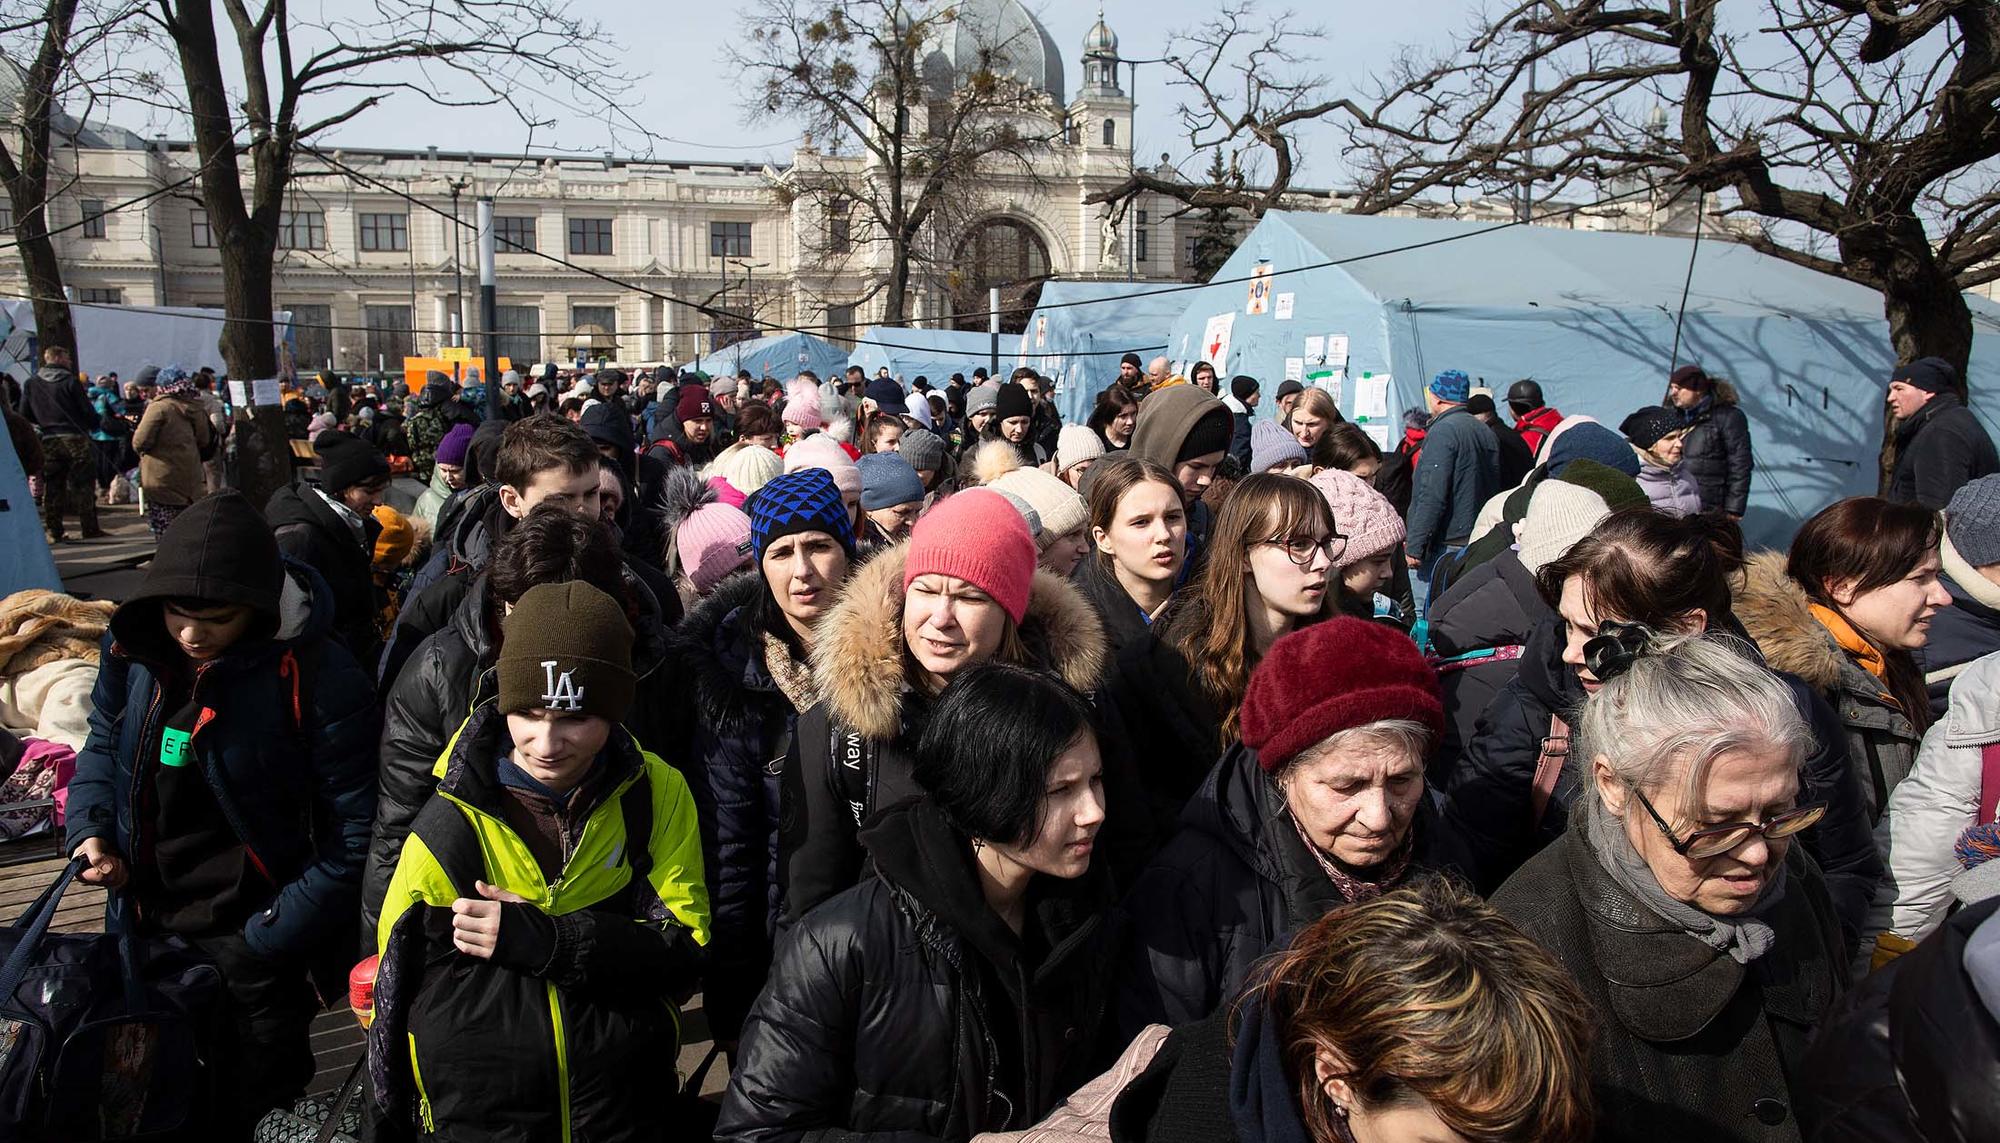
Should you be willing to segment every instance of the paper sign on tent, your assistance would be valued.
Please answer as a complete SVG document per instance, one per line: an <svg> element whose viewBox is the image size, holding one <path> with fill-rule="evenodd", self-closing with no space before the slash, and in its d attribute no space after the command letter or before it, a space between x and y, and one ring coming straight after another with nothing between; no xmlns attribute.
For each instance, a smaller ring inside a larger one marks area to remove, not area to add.
<svg viewBox="0 0 2000 1143"><path fill-rule="evenodd" d="M1347 368L1349 354L1349 338L1345 335L1329 335L1326 339L1326 355L1327 363L1337 369Z"/></svg>
<svg viewBox="0 0 2000 1143"><path fill-rule="evenodd" d="M1366 418L1370 421L1380 420L1386 422L1389 416L1388 395L1391 378L1388 373L1361 377L1356 384L1355 415L1359 418Z"/></svg>
<svg viewBox="0 0 2000 1143"><path fill-rule="evenodd" d="M1292 319L1294 309L1295 295L1291 293L1276 294L1274 320L1281 321L1288 321Z"/></svg>
<svg viewBox="0 0 2000 1143"><path fill-rule="evenodd" d="M1211 363L1219 373L1227 373L1227 360L1235 315L1234 311L1209 317L1202 342L1202 359Z"/></svg>
<svg viewBox="0 0 2000 1143"><path fill-rule="evenodd" d="M1047 316L1039 316L1036 321L1036 325L1034 345L1037 350L1045 348L1047 339Z"/></svg>
<svg viewBox="0 0 2000 1143"><path fill-rule="evenodd" d="M1306 360L1317 366L1324 364L1325 352L1325 338L1321 336L1307 336L1304 340L1304 355Z"/></svg>
<svg viewBox="0 0 2000 1143"><path fill-rule="evenodd" d="M1262 315L1268 312L1272 293L1272 266L1268 263L1262 263L1252 269L1248 290L1248 299L1245 310L1248 315Z"/></svg>
<svg viewBox="0 0 2000 1143"><path fill-rule="evenodd" d="M1284 381L1302 381L1304 373L1304 358L1284 358Z"/></svg>
<svg viewBox="0 0 2000 1143"><path fill-rule="evenodd" d="M1369 421L1361 426L1363 430L1382 452L1387 453L1395 451L1392 443L1390 422L1384 421Z"/></svg>

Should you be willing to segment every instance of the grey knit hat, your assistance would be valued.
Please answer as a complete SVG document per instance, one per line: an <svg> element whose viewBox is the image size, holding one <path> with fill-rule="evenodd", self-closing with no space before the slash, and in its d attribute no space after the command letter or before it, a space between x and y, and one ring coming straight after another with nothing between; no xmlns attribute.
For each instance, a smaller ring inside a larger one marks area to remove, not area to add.
<svg viewBox="0 0 2000 1143"><path fill-rule="evenodd" d="M945 442L934 433L920 428L906 430L900 441L899 452L912 468L921 472L926 471L935 472L944 465Z"/></svg>
<svg viewBox="0 0 2000 1143"><path fill-rule="evenodd" d="M2000 473L1982 477L1962 485L1952 497L1945 510L1946 530L1952 546L1966 563L1975 568L2000 564Z"/></svg>
<svg viewBox="0 0 2000 1143"><path fill-rule="evenodd" d="M965 411L968 418L981 411L996 408L999 396L999 386L988 383L977 386L970 390L966 398Z"/></svg>

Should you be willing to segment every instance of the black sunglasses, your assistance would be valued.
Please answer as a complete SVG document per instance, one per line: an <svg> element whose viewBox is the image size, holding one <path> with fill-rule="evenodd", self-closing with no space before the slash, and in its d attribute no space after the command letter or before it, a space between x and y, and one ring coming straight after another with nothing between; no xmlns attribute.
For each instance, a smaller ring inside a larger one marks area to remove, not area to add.
<svg viewBox="0 0 2000 1143"><path fill-rule="evenodd" d="M1732 851L1759 834L1769 840L1789 838L1812 826L1824 817L1827 807L1825 803L1813 803L1780 813L1762 822L1733 822L1696 830L1683 839L1676 834L1641 791L1635 787L1631 790L1678 855L1694 859L1706 859Z"/></svg>

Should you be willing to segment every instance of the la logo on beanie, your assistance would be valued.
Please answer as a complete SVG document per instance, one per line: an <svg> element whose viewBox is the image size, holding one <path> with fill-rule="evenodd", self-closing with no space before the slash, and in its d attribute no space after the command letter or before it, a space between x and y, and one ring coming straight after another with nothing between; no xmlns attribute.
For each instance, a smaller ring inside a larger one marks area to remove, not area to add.
<svg viewBox="0 0 2000 1143"><path fill-rule="evenodd" d="M540 662L545 671L546 689L542 696L543 705L546 709L564 712L581 712L586 688L574 685L571 670L557 671L559 660L551 659Z"/></svg>

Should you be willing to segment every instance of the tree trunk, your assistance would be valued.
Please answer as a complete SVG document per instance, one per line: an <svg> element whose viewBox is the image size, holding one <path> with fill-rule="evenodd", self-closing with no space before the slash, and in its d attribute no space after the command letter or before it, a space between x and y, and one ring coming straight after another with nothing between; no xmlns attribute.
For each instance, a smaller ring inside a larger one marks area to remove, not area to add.
<svg viewBox="0 0 2000 1143"><path fill-rule="evenodd" d="M259 227L247 225L238 229L239 240L222 246L226 321L219 341L230 377L245 380L276 378L279 373L272 322L275 243L265 240ZM289 441L286 436L282 406L254 405L239 411L234 429L237 445L237 484L252 503L262 508L278 488L290 482L293 474Z"/></svg>
<svg viewBox="0 0 2000 1143"><path fill-rule="evenodd" d="M888 326L902 326L907 319L905 303L910 274L910 259L907 239L899 239L894 243L891 253L891 264L882 324Z"/></svg>
<svg viewBox="0 0 2000 1143"><path fill-rule="evenodd" d="M45 207L39 203L24 204L17 196L13 201L17 222L14 234L23 262L28 291L32 297L37 331L37 344L44 349L55 345L70 350L79 370L91 367L76 350L76 337L70 309L65 295L61 264L47 230Z"/></svg>

